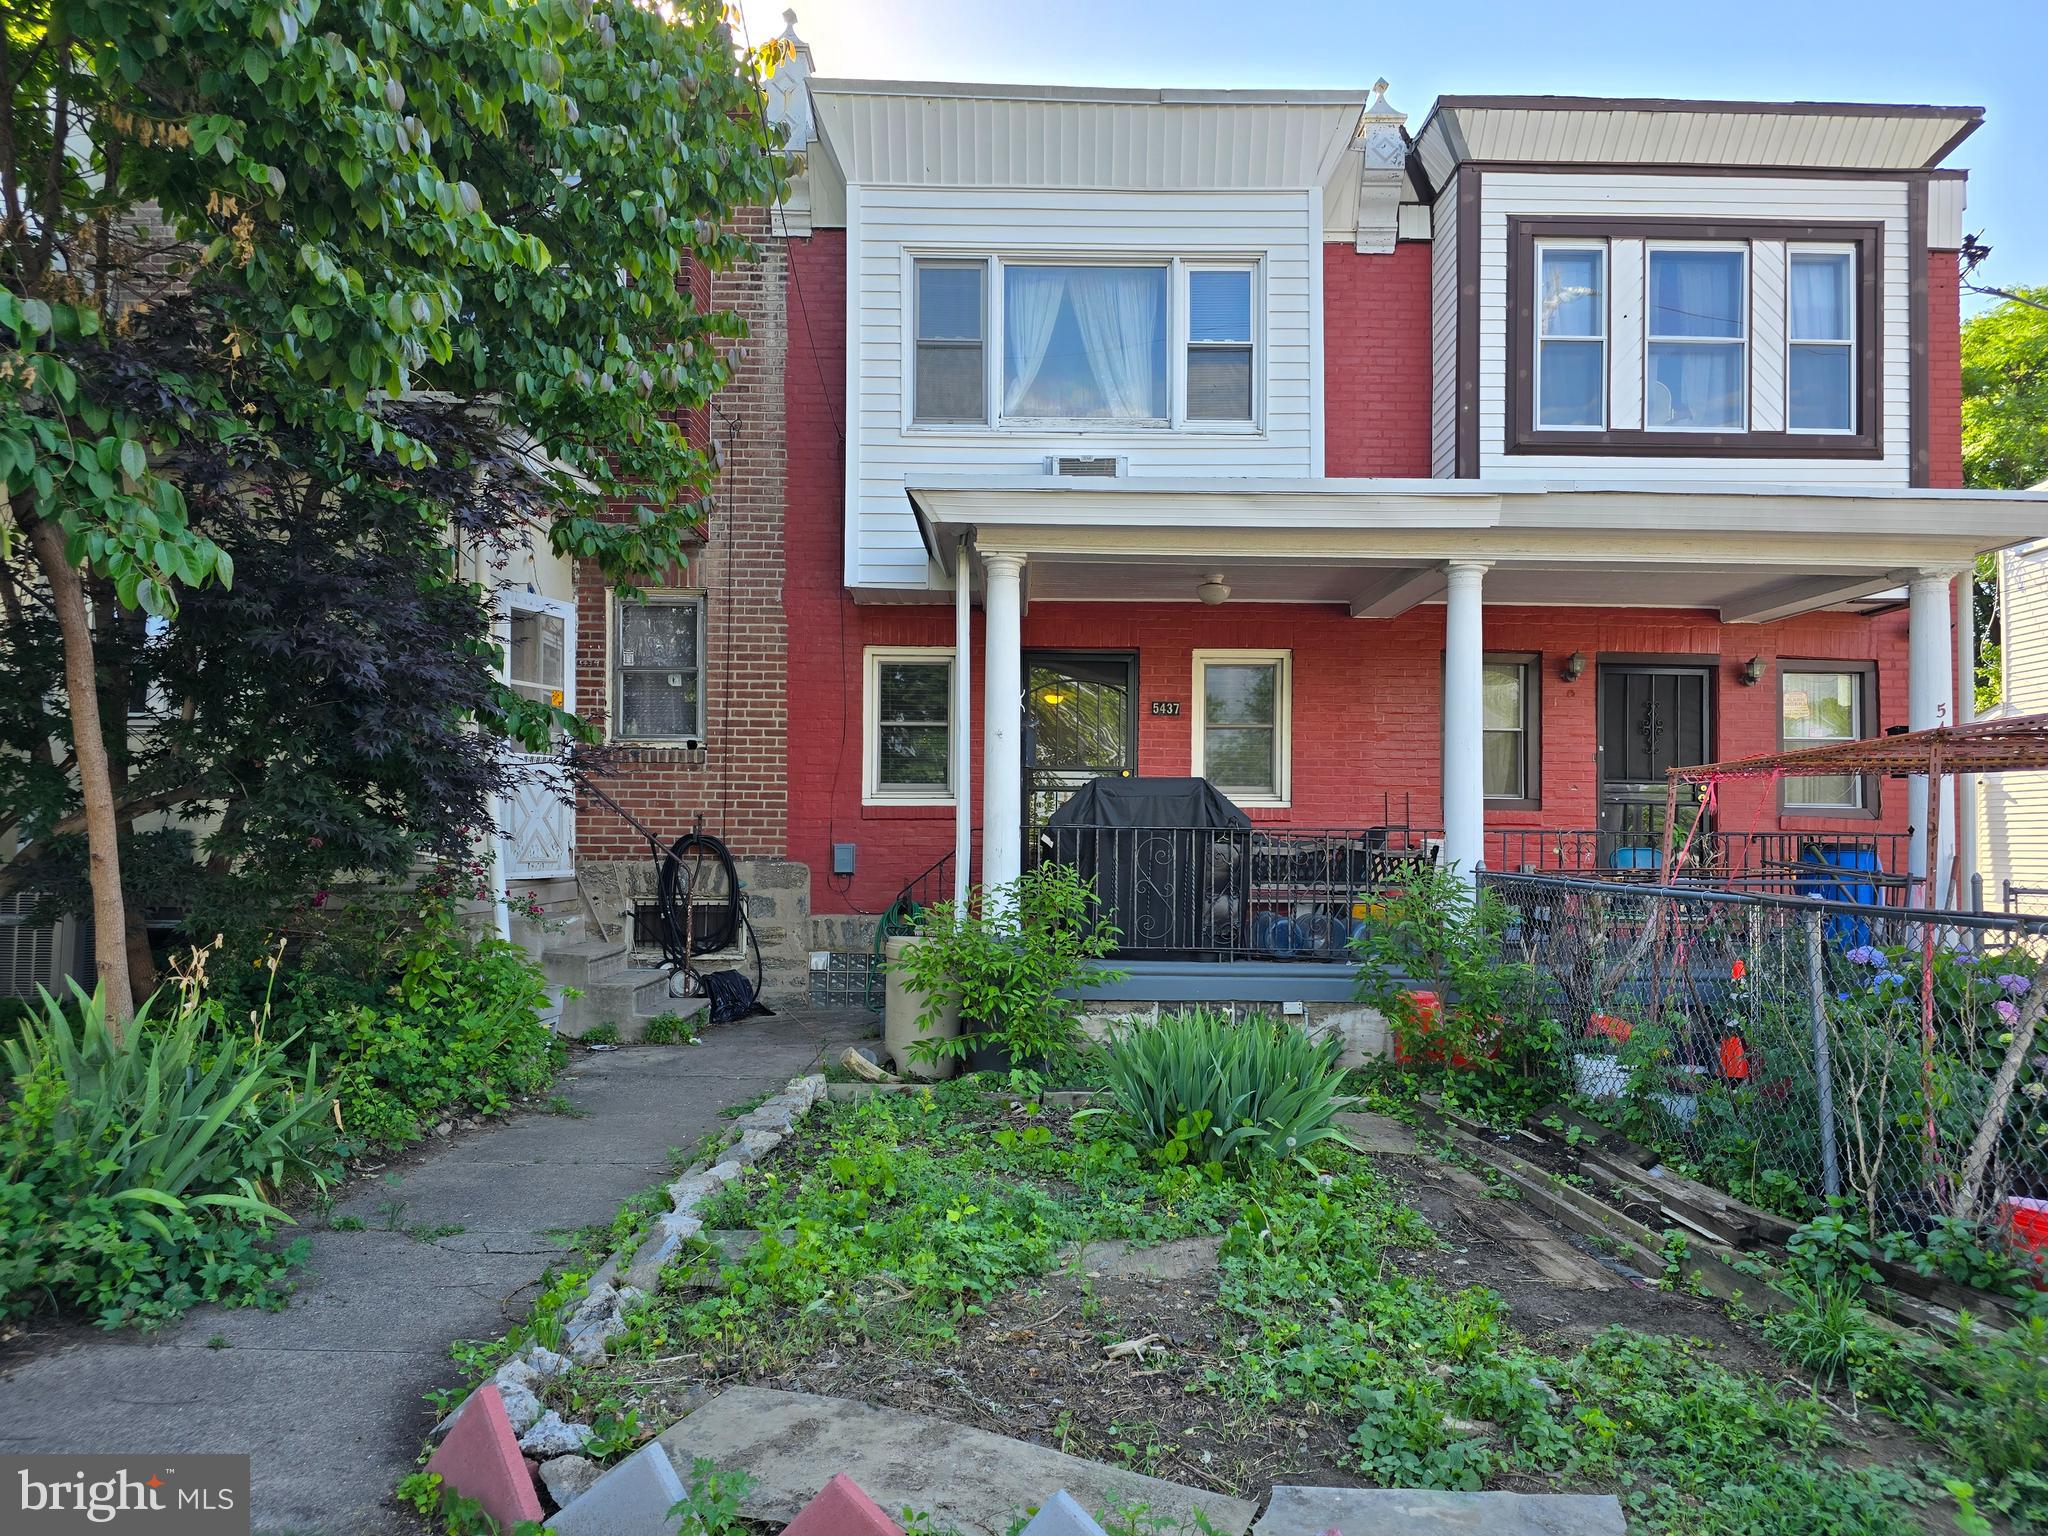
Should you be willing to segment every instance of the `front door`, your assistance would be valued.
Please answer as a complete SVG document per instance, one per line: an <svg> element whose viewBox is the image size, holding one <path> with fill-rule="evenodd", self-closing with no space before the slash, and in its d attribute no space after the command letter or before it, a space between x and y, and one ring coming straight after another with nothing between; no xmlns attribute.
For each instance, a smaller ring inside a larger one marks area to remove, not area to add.
<svg viewBox="0 0 2048 1536"><path fill-rule="evenodd" d="M1026 847L1035 846L1036 834L1051 814L1083 784L1100 777L1128 777L1136 771L1137 659L1127 653L1027 651L1023 657L1025 688L1022 741L1026 797Z"/></svg>
<svg viewBox="0 0 2048 1536"><path fill-rule="evenodd" d="M1601 765L1601 830L1615 846L1660 846L1668 768L1708 762L1712 748L1710 667L1670 664L1602 663L1598 675L1599 740Z"/></svg>
<svg viewBox="0 0 2048 1536"><path fill-rule="evenodd" d="M509 751L513 782L499 802L500 857L507 879L560 878L574 875L575 806L568 793L559 754ZM514 692L535 701L574 711L575 610L573 604L513 590L504 594L500 632L505 645L506 681Z"/></svg>

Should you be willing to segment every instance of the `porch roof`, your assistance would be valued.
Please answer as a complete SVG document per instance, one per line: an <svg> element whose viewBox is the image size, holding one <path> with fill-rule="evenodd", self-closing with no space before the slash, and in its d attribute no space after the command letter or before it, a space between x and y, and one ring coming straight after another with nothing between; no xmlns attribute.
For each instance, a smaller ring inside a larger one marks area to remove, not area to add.
<svg viewBox="0 0 2048 1536"><path fill-rule="evenodd" d="M1042 600L1195 601L1198 583L1221 577L1235 601L1343 604L1358 617L1391 617L1441 595L1448 561L1487 561L1486 601L1502 605L1667 607L1716 610L1728 622L1763 622L1832 606L1879 601L1917 572L1965 569L1978 554L2048 534L2048 492L1610 480L1087 478L1026 476L922 476L906 487L926 548L943 569L954 571L962 537L972 534L977 550L1025 555L1030 595Z"/></svg>

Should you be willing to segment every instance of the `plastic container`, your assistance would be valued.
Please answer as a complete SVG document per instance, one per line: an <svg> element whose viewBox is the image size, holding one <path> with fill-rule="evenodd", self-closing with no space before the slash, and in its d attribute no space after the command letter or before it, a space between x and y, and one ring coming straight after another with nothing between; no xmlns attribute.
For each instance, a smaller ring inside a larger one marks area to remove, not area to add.
<svg viewBox="0 0 2048 1536"><path fill-rule="evenodd" d="M958 1068L957 1060L948 1056L927 1057L910 1053L912 1044L924 1038L953 1038L961 1032L958 1005L950 1005L943 1009L931 1031L919 1031L918 1020L924 1006L924 995L912 989L896 964L915 940L908 937L890 938L885 945L885 991L883 1025L884 1047L900 1075L922 1081L934 1081L952 1077Z"/></svg>

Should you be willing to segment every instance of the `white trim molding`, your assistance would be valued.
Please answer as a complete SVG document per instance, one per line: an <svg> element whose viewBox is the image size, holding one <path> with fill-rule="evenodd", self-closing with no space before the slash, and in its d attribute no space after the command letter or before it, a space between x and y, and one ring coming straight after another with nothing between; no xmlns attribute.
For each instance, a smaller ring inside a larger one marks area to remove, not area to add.
<svg viewBox="0 0 2048 1536"><path fill-rule="evenodd" d="M1209 665L1270 665L1278 668L1274 725L1274 787L1272 793L1261 793L1218 783L1214 786L1239 806L1249 808L1288 808L1291 804L1291 727L1292 651L1288 649L1212 649L1194 651L1191 656L1190 697L1190 759L1192 776L1206 778L1205 670Z"/></svg>
<svg viewBox="0 0 2048 1536"><path fill-rule="evenodd" d="M959 799L963 737L958 712L957 652L954 646L877 645L864 648L862 702L863 762L863 806L954 807ZM944 662L948 665L947 697L948 783L941 789L934 787L885 786L880 777L879 677L882 664L898 660L928 663Z"/></svg>

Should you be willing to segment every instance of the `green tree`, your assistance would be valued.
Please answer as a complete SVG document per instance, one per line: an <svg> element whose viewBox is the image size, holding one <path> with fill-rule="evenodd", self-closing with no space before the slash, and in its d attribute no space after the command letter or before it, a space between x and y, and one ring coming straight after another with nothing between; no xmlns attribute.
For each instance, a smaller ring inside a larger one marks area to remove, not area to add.
<svg viewBox="0 0 2048 1536"><path fill-rule="evenodd" d="M2024 489L2048 480L2048 306L2048 287L2015 290L2015 296L1965 322L1961 331L1963 448L1966 484L1975 488ZM1978 647L1976 689L1979 709L1997 704L2001 687L1999 618L1995 601L1996 560L1982 556L1975 577Z"/></svg>
<svg viewBox="0 0 2048 1536"><path fill-rule="evenodd" d="M30 0L9 7L0 37L0 334L0 458L10 514L0 557L24 544L36 578L9 588L9 601L46 605L62 661L68 742L49 748L51 764L78 786L76 811L40 810L22 820L30 837L84 833L100 973L114 1021L131 1013L119 830L158 802L126 777L124 682L98 663L127 610L171 618L182 597L233 582L233 560L188 515L188 498L289 476L323 496L398 493L415 517L445 519L447 502L402 488L473 451L461 433L423 430L418 415L489 420L545 492L547 538L624 585L665 570L700 524L713 468L679 426L728 376L719 344L737 324L691 303L687 273L746 257L727 215L775 195L783 165L758 104L763 55L742 56L710 0L651 7L584 0Z"/></svg>

